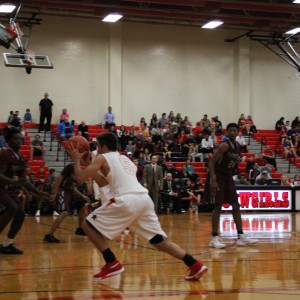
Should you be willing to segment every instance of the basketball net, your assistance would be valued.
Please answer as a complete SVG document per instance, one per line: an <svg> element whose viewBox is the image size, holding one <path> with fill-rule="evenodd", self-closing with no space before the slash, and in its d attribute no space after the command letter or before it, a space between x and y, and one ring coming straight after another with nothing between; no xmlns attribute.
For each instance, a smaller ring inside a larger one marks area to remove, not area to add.
<svg viewBox="0 0 300 300"><path fill-rule="evenodd" d="M35 65L36 65L36 58L35 60L36 55L35 51L28 49L24 54L24 63L28 65L28 66Z"/></svg>

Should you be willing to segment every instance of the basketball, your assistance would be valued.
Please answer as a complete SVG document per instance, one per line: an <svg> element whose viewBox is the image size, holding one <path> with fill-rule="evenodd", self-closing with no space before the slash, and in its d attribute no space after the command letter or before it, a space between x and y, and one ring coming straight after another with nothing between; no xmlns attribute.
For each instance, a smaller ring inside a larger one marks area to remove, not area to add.
<svg viewBox="0 0 300 300"><path fill-rule="evenodd" d="M72 136L68 141L68 145L71 145L81 153L89 152L90 150L90 145L89 143L84 137L80 136Z"/></svg>

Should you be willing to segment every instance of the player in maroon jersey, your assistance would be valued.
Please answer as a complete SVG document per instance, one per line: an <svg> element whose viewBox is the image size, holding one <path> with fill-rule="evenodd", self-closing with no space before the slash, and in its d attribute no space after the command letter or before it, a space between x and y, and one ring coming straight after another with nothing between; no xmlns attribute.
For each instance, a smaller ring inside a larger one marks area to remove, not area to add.
<svg viewBox="0 0 300 300"><path fill-rule="evenodd" d="M248 238L243 232L240 206L234 180L233 179L233 171L240 157L240 149L239 145L236 141L236 136L238 135L239 127L236 123L231 123L226 126L227 136L224 142L220 143L216 151L210 160L208 165L209 171L207 177L205 189L204 201L210 203L214 203L214 210L212 216L212 237L209 246L215 248L225 248L226 246L218 235L220 219L220 216L223 204L230 204L232 207L232 211L233 217L237 230L238 237L237 241L237 245L242 246L257 243L258 240Z"/></svg>
<svg viewBox="0 0 300 300"><path fill-rule="evenodd" d="M9 230L6 237L0 247L0 254L22 254L23 250L17 249L12 242L22 226L25 216L21 201L18 197L19 188L24 186L38 197L50 197L49 193L45 193L38 190L26 179L25 173L27 164L23 156L19 152L23 139L23 138L18 128L11 127L4 136L8 145L8 148L2 151L0 155L0 233L4 230L7 225L11 222Z"/></svg>

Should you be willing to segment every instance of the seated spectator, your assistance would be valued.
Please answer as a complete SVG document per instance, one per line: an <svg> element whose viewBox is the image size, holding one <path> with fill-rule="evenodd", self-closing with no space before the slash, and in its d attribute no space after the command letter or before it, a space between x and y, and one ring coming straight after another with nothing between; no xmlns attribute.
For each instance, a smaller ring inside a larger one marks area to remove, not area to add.
<svg viewBox="0 0 300 300"><path fill-rule="evenodd" d="M290 129L291 131L292 126L291 128L290 121L287 120L285 123L284 127L283 128L285 129L283 129L286 134Z"/></svg>
<svg viewBox="0 0 300 300"><path fill-rule="evenodd" d="M247 146L245 138L244 138L242 133L241 130L238 134L237 138L236 136L236 141L240 146L241 151L242 153L246 153L248 152L247 150Z"/></svg>
<svg viewBox="0 0 300 300"><path fill-rule="evenodd" d="M286 175L282 175L281 178L281 180L280 185L282 186L286 186L293 187L293 185L290 181L288 177Z"/></svg>
<svg viewBox="0 0 300 300"><path fill-rule="evenodd" d="M192 184L191 180L187 179L181 187L180 190L180 197L182 201L182 207L184 211L188 211L190 207L192 207L193 202L196 200L194 195L193 192Z"/></svg>
<svg viewBox="0 0 300 300"><path fill-rule="evenodd" d="M265 158L264 158L262 153L261 152L258 156L257 160L256 158L256 162L258 165L261 172L262 170L262 169L266 168L270 169L268 170L270 173L272 168L269 167L268 162Z"/></svg>
<svg viewBox="0 0 300 300"><path fill-rule="evenodd" d="M249 156L246 166L246 170L249 174L250 170L253 170L255 163L254 158L253 156Z"/></svg>
<svg viewBox="0 0 300 300"><path fill-rule="evenodd" d="M4 134L4 129L2 128L0 128L0 148L6 148L7 146L6 139L5 141Z"/></svg>
<svg viewBox="0 0 300 300"><path fill-rule="evenodd" d="M133 154L131 153L134 153L135 146L134 148L133 142L132 140L128 140L128 144L126 145L125 150L127 154L129 153Z"/></svg>
<svg viewBox="0 0 300 300"><path fill-rule="evenodd" d="M45 181L47 178L47 173L44 166L42 164L39 168L39 170L35 173L35 177L38 182L42 185Z"/></svg>
<svg viewBox="0 0 300 300"><path fill-rule="evenodd" d="M248 115L246 120L246 124L249 125L250 125L250 127L249 132L251 133L255 133L257 132L256 125L255 127L254 123L252 119L252 116L250 115Z"/></svg>
<svg viewBox="0 0 300 300"><path fill-rule="evenodd" d="M52 167L49 171L49 177L47 177L51 180L50 181L52 185L54 183L56 179L56 175L55 174L56 170L53 168Z"/></svg>
<svg viewBox="0 0 300 300"><path fill-rule="evenodd" d="M222 122L220 121L218 116L216 116L214 117L215 127L215 134L218 135L222 135L223 131L222 128L223 130L222 126Z"/></svg>
<svg viewBox="0 0 300 300"><path fill-rule="evenodd" d="M64 108L63 107L62 112L60 115L59 119L60 121L59 120L60 124L62 121L63 123L65 119L69 119L70 117L68 113L67 114L67 110L68 109Z"/></svg>
<svg viewBox="0 0 300 300"><path fill-rule="evenodd" d="M268 185L269 183L269 179L272 179L269 176L267 171L263 171L260 175L257 176L255 181L255 185Z"/></svg>
<svg viewBox="0 0 300 300"><path fill-rule="evenodd" d="M71 124L67 118L65 120L58 125L58 131L60 136L63 140L67 140L71 137L74 136L74 128L72 124Z"/></svg>
<svg viewBox="0 0 300 300"><path fill-rule="evenodd" d="M298 156L295 149L290 137L286 137L283 142L283 147L284 155L286 159L292 157L298 157Z"/></svg>
<svg viewBox="0 0 300 300"><path fill-rule="evenodd" d="M171 167L169 171L170 174L171 172L172 176L172 177L175 181L179 182L179 180L183 177L182 174L183 176L182 172L177 169L176 164L177 163L172 163Z"/></svg>
<svg viewBox="0 0 300 300"><path fill-rule="evenodd" d="M188 137L187 134L186 134L184 129L181 129L180 133L177 136L177 143L179 146L180 151L184 151L185 150L186 153L186 149L184 149L184 145L185 146L186 146Z"/></svg>
<svg viewBox="0 0 300 300"><path fill-rule="evenodd" d="M207 115L208 114L204 114L202 119L200 121L200 125L203 129L204 134L206 135L210 135L211 133L211 124L210 120Z"/></svg>
<svg viewBox="0 0 300 300"><path fill-rule="evenodd" d="M154 145L152 141L152 137L148 137L148 138L144 144L144 149L148 149L148 151L151 155L152 154L155 152L154 149Z"/></svg>
<svg viewBox="0 0 300 300"><path fill-rule="evenodd" d="M254 163L253 170L252 168L249 172L249 180L252 185L256 184L255 183L256 178L260 175L260 172L259 167L257 163Z"/></svg>
<svg viewBox="0 0 300 300"><path fill-rule="evenodd" d="M81 122L78 126L78 134L82 136L88 141L90 141L89 131L88 126L85 121L81 121ZM80 133L82 134L79 134Z"/></svg>
<svg viewBox="0 0 300 300"><path fill-rule="evenodd" d="M119 130L117 130L118 140L118 141L120 145L122 150L125 150L127 143L127 138L128 132L125 127L124 125L121 125Z"/></svg>
<svg viewBox="0 0 300 300"><path fill-rule="evenodd" d="M10 111L9 116L7 122L9 124L10 124L14 117L14 111Z"/></svg>
<svg viewBox="0 0 300 300"><path fill-rule="evenodd" d="M91 143L90 144L90 151L92 152L96 150L97 150L97 139L95 138L93 138Z"/></svg>
<svg viewBox="0 0 300 300"><path fill-rule="evenodd" d="M153 113L151 118L150 121L149 127L151 131L153 129L151 128L158 128L158 124L159 122L157 116L157 114L155 113ZM152 132L151 133L151 135L153 135Z"/></svg>
<svg viewBox="0 0 300 300"><path fill-rule="evenodd" d="M296 186L300 186L300 175L296 174L294 177L293 181L293 185Z"/></svg>
<svg viewBox="0 0 300 300"><path fill-rule="evenodd" d="M163 214L168 212L168 208L172 207L171 212L173 213L177 213L181 214L182 212L182 203L176 183L173 179L171 173L168 173L163 181L162 194L162 210Z"/></svg>
<svg viewBox="0 0 300 300"><path fill-rule="evenodd" d="M24 123L32 123L32 116L30 110L31 109L26 109L26 111L24 115L24 120L23 118Z"/></svg>
<svg viewBox="0 0 300 300"><path fill-rule="evenodd" d="M170 160L172 154L171 147L170 143L167 140L164 144L163 149L163 155L166 161Z"/></svg>
<svg viewBox="0 0 300 300"><path fill-rule="evenodd" d="M276 122L275 127L275 131L276 129L279 133L280 132L284 131L284 124L285 126L284 121L284 117L282 117Z"/></svg>
<svg viewBox="0 0 300 300"><path fill-rule="evenodd" d="M30 159L33 159L33 157L37 157L43 160L44 160L44 158L46 150L44 146L42 141L40 139L40 135L36 134L38 135L35 135L34 139L31 143L31 154Z"/></svg>
<svg viewBox="0 0 300 300"><path fill-rule="evenodd" d="M217 139L215 132L212 132L209 137L209 140L211 140L214 148L215 148L217 144L218 144Z"/></svg>
<svg viewBox="0 0 300 300"><path fill-rule="evenodd" d="M142 153L144 157L144 160L147 162L145 163L150 163L151 159L151 154L149 152L148 148L144 148L144 151Z"/></svg>
<svg viewBox="0 0 300 300"><path fill-rule="evenodd" d="M164 128L168 121L166 113L162 113L162 117L159 119L158 126L160 128Z"/></svg>
<svg viewBox="0 0 300 300"><path fill-rule="evenodd" d="M198 153L198 145L194 144L196 143L191 143L189 146L188 159L192 161L193 162L195 162L196 158L196 156ZM201 154L203 155L202 152Z"/></svg>
<svg viewBox="0 0 300 300"><path fill-rule="evenodd" d="M108 132L114 133L118 138L118 133L115 127L115 125L110 125L108 128Z"/></svg>
<svg viewBox="0 0 300 300"><path fill-rule="evenodd" d="M262 151L263 159L266 159L268 163L272 165L276 170L277 168L276 160L274 154L274 153L270 146L268 144L265 149Z"/></svg>
<svg viewBox="0 0 300 300"><path fill-rule="evenodd" d="M185 168L186 166L186 171L189 173L193 173L195 170L193 165L191 165L191 161L189 159L186 161Z"/></svg>
<svg viewBox="0 0 300 300"><path fill-rule="evenodd" d="M245 118L244 114L241 114L239 119L238 121L238 125L240 129L243 133L249 134L250 133L250 129L251 125L249 124L247 124L247 122Z"/></svg>
<svg viewBox="0 0 300 300"><path fill-rule="evenodd" d="M294 120L292 122L291 127L295 127L295 128L300 126L300 123L299 116L296 116Z"/></svg>
<svg viewBox="0 0 300 300"><path fill-rule="evenodd" d="M202 178L200 177L198 177L195 184L194 184L192 188L192 192L191 196L195 197L194 198L192 202L192 208L193 212L197 212L199 211L199 207L201 200L204 196L204 187L202 183Z"/></svg>
<svg viewBox="0 0 300 300"><path fill-rule="evenodd" d="M135 142L134 148L133 157L138 158L141 152L142 154L144 150L143 142L140 140L136 140L136 144Z"/></svg>
<svg viewBox="0 0 300 300"><path fill-rule="evenodd" d="M248 180L247 182L246 176L242 173L240 173L236 181L235 180L236 185L251 185L251 184Z"/></svg>
<svg viewBox="0 0 300 300"><path fill-rule="evenodd" d="M138 131L137 138L138 139L142 140L143 143L148 139L150 135L148 130L147 128L147 124L145 123L141 123L140 126L140 130Z"/></svg>
<svg viewBox="0 0 300 300"><path fill-rule="evenodd" d="M208 156L208 154L213 152L214 146L212 141L210 140L209 139L209 135L206 134L204 138L201 142L201 147L199 151L201 153L203 153L203 160L201 160L201 163L204 160L207 160Z"/></svg>

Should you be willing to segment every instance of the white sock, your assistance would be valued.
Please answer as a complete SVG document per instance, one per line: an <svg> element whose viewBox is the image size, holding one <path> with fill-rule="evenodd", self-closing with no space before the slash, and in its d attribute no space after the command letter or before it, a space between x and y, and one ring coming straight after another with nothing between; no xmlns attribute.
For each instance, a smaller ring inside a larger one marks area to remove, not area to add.
<svg viewBox="0 0 300 300"><path fill-rule="evenodd" d="M12 244L14 240L15 239L11 239L7 237L6 237L2 244L4 248L5 247L6 247Z"/></svg>

